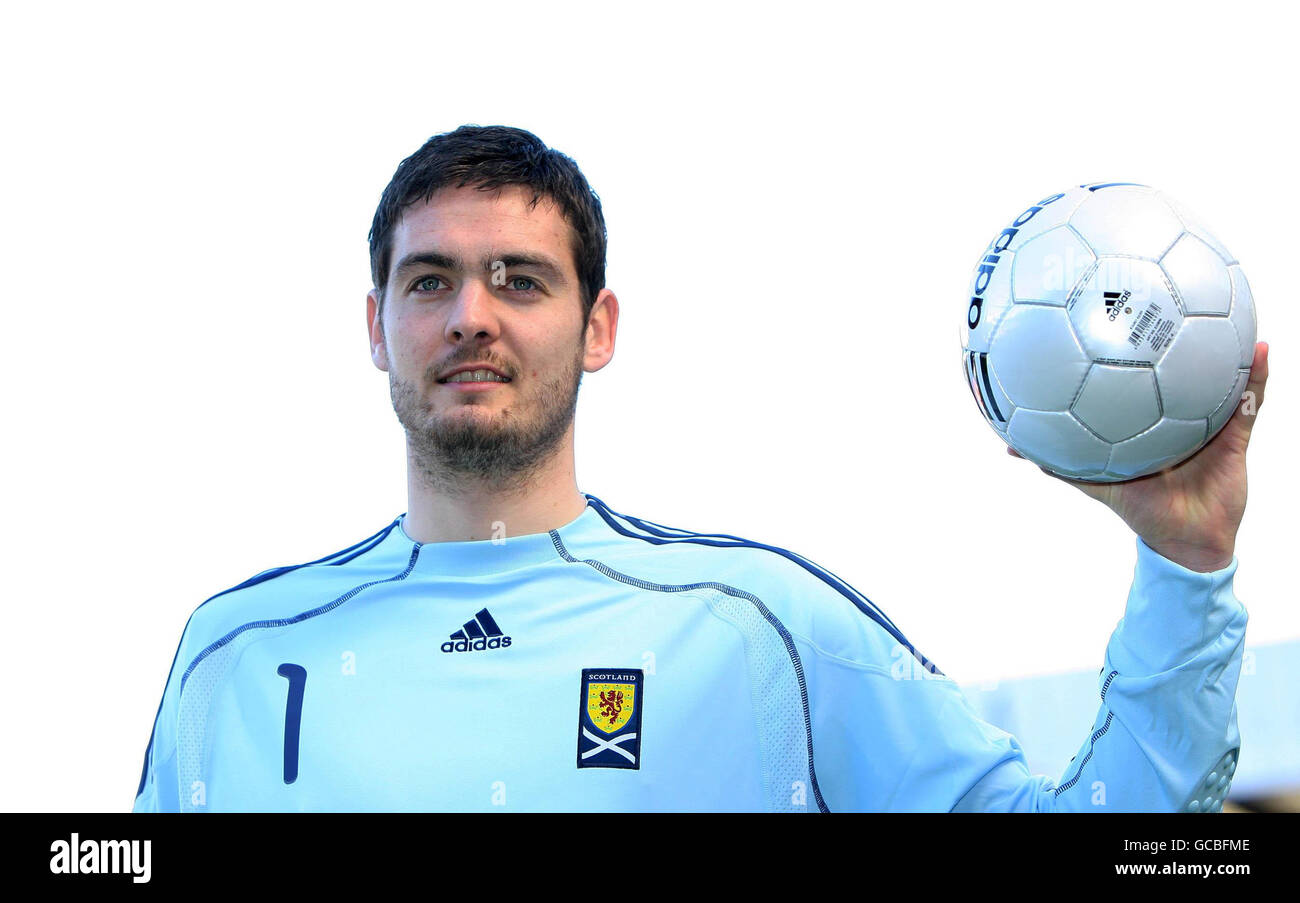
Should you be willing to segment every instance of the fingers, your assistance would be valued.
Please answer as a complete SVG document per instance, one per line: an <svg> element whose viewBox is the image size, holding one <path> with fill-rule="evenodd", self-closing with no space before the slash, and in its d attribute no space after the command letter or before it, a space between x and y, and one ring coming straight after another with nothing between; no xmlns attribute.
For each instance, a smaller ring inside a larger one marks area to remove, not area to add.
<svg viewBox="0 0 1300 903"><path fill-rule="evenodd" d="M1268 363L1268 353L1269 347L1266 342L1257 342L1248 383L1230 423L1232 427L1243 440L1248 440L1257 418L1257 413L1262 404L1269 370Z"/></svg>

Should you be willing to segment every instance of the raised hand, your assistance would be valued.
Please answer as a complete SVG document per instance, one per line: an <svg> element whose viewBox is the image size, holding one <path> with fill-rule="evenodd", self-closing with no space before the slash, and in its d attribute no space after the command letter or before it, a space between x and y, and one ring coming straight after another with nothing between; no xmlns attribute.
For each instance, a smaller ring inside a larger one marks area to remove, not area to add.
<svg viewBox="0 0 1300 903"><path fill-rule="evenodd" d="M1257 342L1249 380L1235 414L1213 439L1195 454L1171 468L1158 473L1123 482L1093 483L1065 478L1040 467L1047 474L1072 485L1111 508L1157 553L1191 570L1206 572L1221 569L1232 562L1237 532L1244 512L1247 498L1246 449L1262 403L1268 375L1268 344ZM1007 452L1021 458L1012 448Z"/></svg>

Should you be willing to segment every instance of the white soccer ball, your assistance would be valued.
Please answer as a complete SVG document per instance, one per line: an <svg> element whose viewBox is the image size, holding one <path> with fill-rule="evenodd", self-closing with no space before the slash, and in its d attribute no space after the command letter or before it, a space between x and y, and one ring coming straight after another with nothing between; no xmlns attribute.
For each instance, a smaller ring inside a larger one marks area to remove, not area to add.
<svg viewBox="0 0 1300 903"><path fill-rule="evenodd" d="M1024 211L999 233L976 264L962 334L963 366L977 405L995 431L1022 456L1061 476L1096 482L1115 482L1158 472L1193 455L1228 422L1243 394L1254 355L1256 320L1251 292L1237 260L1176 201L1150 187L1129 183L1095 183L1048 196Z"/></svg>

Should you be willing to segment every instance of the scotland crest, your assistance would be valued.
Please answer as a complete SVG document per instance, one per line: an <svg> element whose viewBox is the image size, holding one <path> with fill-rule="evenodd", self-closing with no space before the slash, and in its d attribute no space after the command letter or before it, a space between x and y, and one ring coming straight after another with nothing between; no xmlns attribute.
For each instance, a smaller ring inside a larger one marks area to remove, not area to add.
<svg viewBox="0 0 1300 903"><path fill-rule="evenodd" d="M644 675L641 669L584 669L581 676L577 768L599 767L639 769L640 755L641 716L644 705Z"/></svg>

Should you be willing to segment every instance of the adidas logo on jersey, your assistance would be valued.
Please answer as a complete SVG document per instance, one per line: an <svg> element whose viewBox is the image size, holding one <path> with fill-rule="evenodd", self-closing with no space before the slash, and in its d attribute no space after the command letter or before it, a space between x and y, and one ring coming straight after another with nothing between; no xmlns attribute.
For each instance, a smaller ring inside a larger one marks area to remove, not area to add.
<svg viewBox="0 0 1300 903"><path fill-rule="evenodd" d="M509 647L513 638L505 635L485 607L477 613L474 618L464 624L461 629L450 635L450 639L442 644L440 648L443 653L481 651Z"/></svg>

